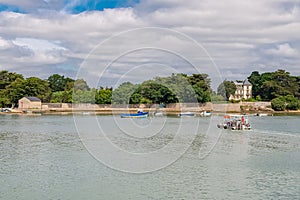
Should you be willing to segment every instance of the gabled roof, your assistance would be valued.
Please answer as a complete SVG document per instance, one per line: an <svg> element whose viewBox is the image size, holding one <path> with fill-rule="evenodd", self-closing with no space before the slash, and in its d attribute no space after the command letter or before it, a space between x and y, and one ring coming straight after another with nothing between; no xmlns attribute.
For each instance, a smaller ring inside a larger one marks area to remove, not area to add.
<svg viewBox="0 0 300 200"><path fill-rule="evenodd" d="M31 101L41 101L39 98L35 97L31 97L33 96L29 97L24 97Z"/></svg>
<svg viewBox="0 0 300 200"><path fill-rule="evenodd" d="M247 80L249 79L245 79L243 83L243 85L253 85Z"/></svg>

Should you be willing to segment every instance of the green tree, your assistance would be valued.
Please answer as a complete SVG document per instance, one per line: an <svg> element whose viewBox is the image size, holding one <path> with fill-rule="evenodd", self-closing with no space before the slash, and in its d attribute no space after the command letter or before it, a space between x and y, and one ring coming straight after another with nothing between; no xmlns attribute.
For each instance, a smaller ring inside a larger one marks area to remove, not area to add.
<svg viewBox="0 0 300 200"><path fill-rule="evenodd" d="M0 106L1 108L4 107L8 106L10 104L10 100L7 95L5 90L0 90Z"/></svg>
<svg viewBox="0 0 300 200"><path fill-rule="evenodd" d="M95 98L97 91L97 90L93 88L94 89L88 90L80 90L74 91L73 96L73 101L71 102L76 103L95 103Z"/></svg>
<svg viewBox="0 0 300 200"><path fill-rule="evenodd" d="M158 103L156 104L165 103L173 103L177 101L176 96L165 86L161 84L151 80L150 81L146 81L144 82L140 85L138 87L131 96L130 99L130 103L140 103L144 102L151 103Z"/></svg>
<svg viewBox="0 0 300 200"><path fill-rule="evenodd" d="M64 89L66 91L73 90L74 88L75 81L73 79L67 78L66 79L66 83Z"/></svg>
<svg viewBox="0 0 300 200"><path fill-rule="evenodd" d="M90 90L90 89L87 83L84 79L77 79L74 83L74 90L76 91L80 90L83 91Z"/></svg>
<svg viewBox="0 0 300 200"><path fill-rule="evenodd" d="M212 91L210 85L210 80L208 74L192 74L192 76L187 76L187 79L188 81L192 86L195 92L198 102L204 103L207 102L211 101L211 97Z"/></svg>
<svg viewBox="0 0 300 200"><path fill-rule="evenodd" d="M211 80L209 78L208 74L192 74L192 76L187 76L187 79L190 84L194 87L196 87L200 88L204 91L208 91L211 90L210 85Z"/></svg>
<svg viewBox="0 0 300 200"><path fill-rule="evenodd" d="M51 98L51 102L54 103L72 103L72 100L73 90L67 90L69 91L64 90L66 91L61 91L53 92Z"/></svg>
<svg viewBox="0 0 300 200"><path fill-rule="evenodd" d="M299 89L298 90L296 94L295 95L299 100L300 98L300 76L297 76L296 78L295 76L297 84Z"/></svg>
<svg viewBox="0 0 300 200"><path fill-rule="evenodd" d="M39 98L44 102L49 102L50 100L51 94L51 90L49 86L49 83L46 81L36 77L30 77L25 80L24 87L25 92L26 96L35 96Z"/></svg>
<svg viewBox="0 0 300 200"><path fill-rule="evenodd" d="M51 87L52 92L63 91L66 89L68 83L73 83L74 81L74 80L69 78L65 78L64 76L58 74L54 74L50 76L49 76L47 80L49 83L50 89ZM71 88L67 88L67 90L69 89Z"/></svg>
<svg viewBox="0 0 300 200"><path fill-rule="evenodd" d="M299 110L300 106L300 102L297 98L292 95L289 95L285 96L280 96L276 98L275 98L271 101L271 105L274 110L278 111L282 111L287 109L290 110Z"/></svg>
<svg viewBox="0 0 300 200"><path fill-rule="evenodd" d="M236 90L236 85L231 81L224 80L218 87L217 90L217 94L223 96L225 100L228 100L230 96L234 94Z"/></svg>
<svg viewBox="0 0 300 200"><path fill-rule="evenodd" d="M138 85L133 84L129 82L124 82L117 88L113 91L112 96L112 103L117 104L129 104L130 102L130 98L133 93L134 93L138 86Z"/></svg>
<svg viewBox="0 0 300 200"><path fill-rule="evenodd" d="M168 88L175 96L177 102L185 103L194 102L194 103L198 102L198 98L196 92L194 88L190 82L188 82L188 76L185 74L172 74L171 76L167 77L157 77L153 80L156 82Z"/></svg>
<svg viewBox="0 0 300 200"><path fill-rule="evenodd" d="M18 103L18 100L25 96L28 96L25 89L25 82L27 82L23 79L19 78L13 82L8 85L5 90L5 93L8 98L10 102L10 104L14 104Z"/></svg>
<svg viewBox="0 0 300 200"><path fill-rule="evenodd" d="M138 104L142 102L142 98L143 98L141 94L136 92L132 94L130 98L130 103L133 104Z"/></svg>
<svg viewBox="0 0 300 200"><path fill-rule="evenodd" d="M285 95L285 100L287 104L286 107L286 109L291 110L298 110L300 107L300 103L298 99L299 98L297 98L292 95L287 95L286 97Z"/></svg>
<svg viewBox="0 0 300 200"><path fill-rule="evenodd" d="M261 80L261 76L258 71L253 71L249 77L248 78L249 81L252 85L252 96L255 98L260 94L261 86L262 85Z"/></svg>
<svg viewBox="0 0 300 200"><path fill-rule="evenodd" d="M106 88L100 87L100 88L97 92L95 97L96 103L97 104L111 104L112 90L112 88Z"/></svg>
<svg viewBox="0 0 300 200"><path fill-rule="evenodd" d="M264 100L270 100L280 96L293 95L298 97L299 96L299 91L300 87L296 77L291 76L290 73L285 71L285 70L280 69L274 72L267 72L260 75L259 74L258 72L252 72L251 76L249 77L249 81L252 83L253 87L253 96L255 96L255 98L258 94Z"/></svg>
<svg viewBox="0 0 300 200"><path fill-rule="evenodd" d="M1 72L0 70L0 90L3 89L4 89L13 82L18 79L24 79L23 76L23 75L15 73L16 72L10 72L6 70L2 70Z"/></svg>
<svg viewBox="0 0 300 200"><path fill-rule="evenodd" d="M278 97L272 100L271 103L272 109L274 109L276 111L284 111L286 109L286 105L285 98L281 96L279 97Z"/></svg>

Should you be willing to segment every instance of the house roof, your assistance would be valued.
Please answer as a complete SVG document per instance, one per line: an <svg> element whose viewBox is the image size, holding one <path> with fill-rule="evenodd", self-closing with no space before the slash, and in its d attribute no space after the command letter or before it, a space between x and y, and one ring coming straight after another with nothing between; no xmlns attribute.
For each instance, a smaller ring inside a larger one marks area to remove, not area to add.
<svg viewBox="0 0 300 200"><path fill-rule="evenodd" d="M247 80L249 79L245 79L243 83L243 85L253 85Z"/></svg>
<svg viewBox="0 0 300 200"><path fill-rule="evenodd" d="M29 97L24 97L31 101L41 101L39 98L35 97L31 97L33 96Z"/></svg>

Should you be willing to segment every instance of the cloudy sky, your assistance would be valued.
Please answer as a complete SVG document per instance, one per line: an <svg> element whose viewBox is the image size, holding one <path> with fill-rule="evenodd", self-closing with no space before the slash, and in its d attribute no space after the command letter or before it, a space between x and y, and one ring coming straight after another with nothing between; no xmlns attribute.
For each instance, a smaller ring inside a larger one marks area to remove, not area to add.
<svg viewBox="0 0 300 200"><path fill-rule="evenodd" d="M74 78L83 77L93 86L97 84L112 86L124 81L136 82L159 75L170 75L170 73L208 73L212 80L212 84L214 88L225 78L230 80L245 79L252 71L257 70L261 72L273 71L279 68L284 69L295 75L300 75L300 0L262 0L258 1L232 0L221 1L215 0L115 0L0 0L0 69L23 73L26 77L37 76L43 79L54 73L60 74Z"/></svg>

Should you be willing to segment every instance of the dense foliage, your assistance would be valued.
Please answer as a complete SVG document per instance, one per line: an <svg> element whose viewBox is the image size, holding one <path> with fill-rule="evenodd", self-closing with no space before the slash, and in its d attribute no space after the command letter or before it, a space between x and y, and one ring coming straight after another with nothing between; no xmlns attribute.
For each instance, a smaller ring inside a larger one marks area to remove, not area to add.
<svg viewBox="0 0 300 200"><path fill-rule="evenodd" d="M163 104L181 102L188 103L192 102L196 103L199 102L203 103L207 102L211 100L211 95L210 80L207 74L194 74L190 76L183 74L172 74L171 76L165 77L157 77L152 80L147 80L140 84L133 84L128 82L121 84L118 88L113 91L112 101L113 103L124 104L132 103L135 104L141 103L152 104L154 103L159 104Z"/></svg>
<svg viewBox="0 0 300 200"><path fill-rule="evenodd" d="M253 96L255 99L258 95L262 100L268 101L281 96L292 95L299 98L300 96L300 91L299 93L300 86L299 77L291 76L290 73L280 69L274 72L268 72L261 74L258 73L260 72L254 71L248 78L248 79L253 86Z"/></svg>
<svg viewBox="0 0 300 200"><path fill-rule="evenodd" d="M277 111L283 111L287 109L290 110L298 110L300 107L300 103L298 99L292 95L288 95L286 96L280 96L276 98L274 98L271 102L272 108Z"/></svg>
<svg viewBox="0 0 300 200"><path fill-rule="evenodd" d="M4 70L0 72L0 107L9 106L13 106L18 103L18 100L25 96L35 96L39 98L44 102L61 103L78 103L115 104L137 104L141 103L152 104L165 104L178 102L182 103L197 102L203 103L213 101L227 100L231 94L235 92L236 88L235 84L231 81L224 80L219 86L216 93L211 90L210 84L210 80L207 74L194 74L190 75L184 74L175 74L165 77L157 77L151 80L147 80L140 84L135 84L128 82L122 83L118 88L101 87L98 89L90 88L85 80L81 79L76 80L56 74L51 75L45 80L35 77L24 78L23 75ZM292 76L284 70L278 70L274 72L266 72L261 74L257 71L252 72L248 79L251 83L253 87L252 91L253 97L248 101L271 101L273 110L296 110L300 108L299 97L300 99L300 77Z"/></svg>
<svg viewBox="0 0 300 200"><path fill-rule="evenodd" d="M299 110L300 86L300 78L295 76L291 76L290 73L284 70L280 69L274 72L268 72L261 74L257 71L252 72L252 73L248 78L253 86L253 97L259 100L271 101L272 108L277 111L282 111L287 109L290 110Z"/></svg>
<svg viewBox="0 0 300 200"><path fill-rule="evenodd" d="M223 97L225 101L226 100L229 99L230 95L235 93L236 89L236 85L231 81L224 80L218 87L217 90L217 94Z"/></svg>

